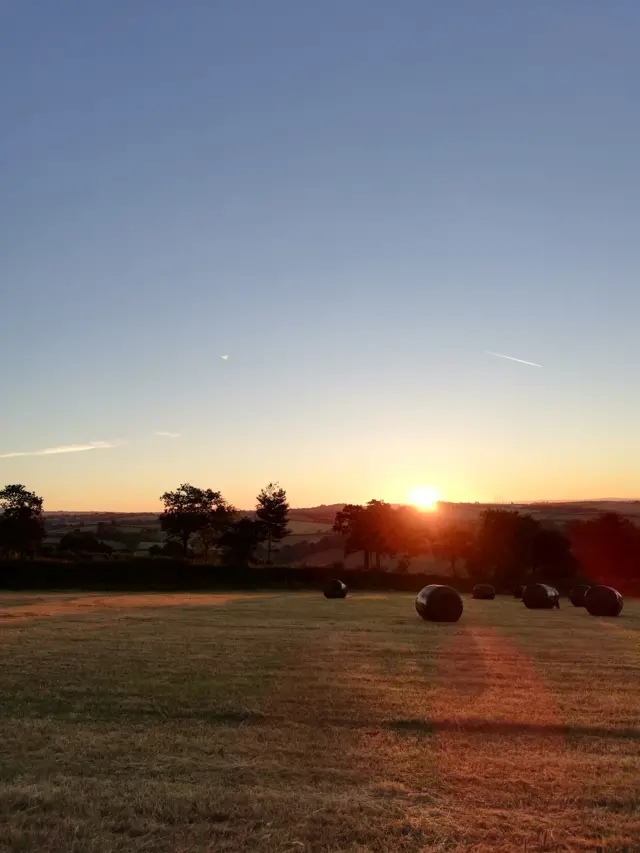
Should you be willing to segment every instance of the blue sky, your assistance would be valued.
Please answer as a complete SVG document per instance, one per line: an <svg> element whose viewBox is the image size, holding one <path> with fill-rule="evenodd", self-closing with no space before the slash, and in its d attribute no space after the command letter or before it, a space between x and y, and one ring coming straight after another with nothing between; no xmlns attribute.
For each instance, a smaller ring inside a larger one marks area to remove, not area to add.
<svg viewBox="0 0 640 853"><path fill-rule="evenodd" d="M640 6L636 2L448 0L329 0L96 2L0 0L0 290L1 482L22 482L44 495L46 508L155 509L160 493L185 481L216 488L242 507L270 480L280 480L296 506L377 497L400 501L415 484L434 484L448 500L639 496L639 423L640 116L638 108ZM541 369L491 356L490 350L542 364ZM5 456L72 446L76 452Z"/></svg>

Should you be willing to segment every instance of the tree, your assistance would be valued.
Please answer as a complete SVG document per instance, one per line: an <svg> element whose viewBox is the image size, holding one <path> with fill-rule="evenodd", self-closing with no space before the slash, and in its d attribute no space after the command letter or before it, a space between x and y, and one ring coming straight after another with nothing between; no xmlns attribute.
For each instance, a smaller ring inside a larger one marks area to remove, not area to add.
<svg viewBox="0 0 640 853"><path fill-rule="evenodd" d="M576 574L577 562L571 551L571 544L567 536L562 531L542 526L537 531L533 541L532 556L532 565L533 581L556 585L569 580Z"/></svg>
<svg viewBox="0 0 640 853"><path fill-rule="evenodd" d="M610 512L586 521L574 521L569 523L568 530L572 551L580 566L582 573L592 583L616 586L634 592L640 586L640 529L627 518L617 513Z"/></svg>
<svg viewBox="0 0 640 853"><path fill-rule="evenodd" d="M367 526L366 509L360 505L347 504L336 513L332 530L345 538L344 552L345 556L362 551L364 555L364 567L367 571L370 567L371 544Z"/></svg>
<svg viewBox="0 0 640 853"><path fill-rule="evenodd" d="M531 516L521 514L516 511L488 509L482 512L470 566L473 574L477 574L501 587L507 587L530 582L534 561L534 541L540 526Z"/></svg>
<svg viewBox="0 0 640 853"><path fill-rule="evenodd" d="M98 538L89 532L77 530L78 531L72 531L62 537L58 545L59 551L69 551L74 553L99 554L97 553L110 555L114 550L107 544L98 540Z"/></svg>
<svg viewBox="0 0 640 853"><path fill-rule="evenodd" d="M373 499L367 503L364 515L365 534L368 541L368 549L375 555L375 568L380 571L380 556L394 556L403 548L398 536L399 528L397 523L398 519L395 511L391 505L383 501Z"/></svg>
<svg viewBox="0 0 640 853"><path fill-rule="evenodd" d="M206 555L211 544L219 538L233 520L235 509L222 496L220 492L209 489L204 490L187 483L179 486L176 491L163 493L161 499L165 507L163 514L159 518L162 529L170 540L178 540L181 544L183 557L187 558L192 537L199 536L206 541Z"/></svg>
<svg viewBox="0 0 640 853"><path fill-rule="evenodd" d="M396 571L403 573L407 571L413 558L430 552L432 548L429 529L423 512L412 506L401 506L393 511L392 526L389 532L393 540L393 544L390 549L393 554L399 555Z"/></svg>
<svg viewBox="0 0 640 853"><path fill-rule="evenodd" d="M532 516L514 511L488 509L482 513L470 565L471 572L492 580L498 587L507 588L540 581L554 583L569 579L575 573L575 561L570 552L569 541L561 531L544 526Z"/></svg>
<svg viewBox="0 0 640 853"><path fill-rule="evenodd" d="M370 569L370 555L375 554L375 568L380 569L380 557L401 555L401 565L407 568L411 558L429 550L426 526L416 509L405 507L394 509L389 503L378 500L371 500L364 506L347 504L335 516L333 531L342 535L345 540L345 556L361 551L364 555L364 570Z"/></svg>
<svg viewBox="0 0 640 853"><path fill-rule="evenodd" d="M277 483L270 483L257 496L256 516L263 525L267 544L267 563L271 564L272 545L279 542L289 534L288 523L289 505L287 501L286 491L278 487Z"/></svg>
<svg viewBox="0 0 640 853"><path fill-rule="evenodd" d="M3 550L16 552L23 556L34 553L39 547L44 536L44 525L42 517L43 499L33 492L29 492L22 484L6 485L0 492L0 508L3 512L0 516L0 546Z"/></svg>
<svg viewBox="0 0 640 853"><path fill-rule="evenodd" d="M208 562L210 550L218 544L221 537L228 527L231 522L232 518L229 518L228 523L223 523L222 515L222 511L218 510L220 516L215 521L217 522L209 524L196 533L194 546L197 554L202 556L204 562Z"/></svg>
<svg viewBox="0 0 640 853"><path fill-rule="evenodd" d="M266 531L263 522L246 517L242 517L227 529L220 539L220 545L223 550L225 558L234 564L246 566L250 563L259 544L266 539Z"/></svg>
<svg viewBox="0 0 640 853"><path fill-rule="evenodd" d="M466 525L453 521L445 521L438 528L434 534L434 540L432 546L433 552L436 557L448 561L450 565L452 576L457 578L457 565L459 560L467 559L470 554L473 538L472 532Z"/></svg>
<svg viewBox="0 0 640 853"><path fill-rule="evenodd" d="M152 557L167 557L173 559L179 559L184 556L183 550L181 544L175 540L168 540L162 545L156 544L150 547L147 553ZM193 552L188 552L188 556L193 556Z"/></svg>

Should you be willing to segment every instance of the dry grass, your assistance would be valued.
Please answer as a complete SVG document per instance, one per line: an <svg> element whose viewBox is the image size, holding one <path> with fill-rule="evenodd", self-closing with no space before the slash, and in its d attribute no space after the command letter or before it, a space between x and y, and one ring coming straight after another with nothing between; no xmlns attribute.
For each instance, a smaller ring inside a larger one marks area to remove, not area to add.
<svg viewBox="0 0 640 853"><path fill-rule="evenodd" d="M29 619L76 614L89 610L124 610L150 607L154 608L173 606L207 606L227 604L237 599L264 597L249 593L235 593L209 594L205 593L137 594L133 593L123 594L86 594L41 596L28 599L11 599L4 601L0 597L0 623L7 619Z"/></svg>
<svg viewBox="0 0 640 853"><path fill-rule="evenodd" d="M560 612L528 611L517 600L467 601L460 624L433 626L417 618L410 595L362 596L334 602L312 595L193 597L180 601L162 596L55 596L49 601L0 600L2 609L29 608L30 618L0 620L0 850L111 851L350 851L503 851L579 851L620 853L640 850L639 788L640 782L640 606L627 604L619 621L597 620L567 605ZM92 607L77 607L91 597Z"/></svg>

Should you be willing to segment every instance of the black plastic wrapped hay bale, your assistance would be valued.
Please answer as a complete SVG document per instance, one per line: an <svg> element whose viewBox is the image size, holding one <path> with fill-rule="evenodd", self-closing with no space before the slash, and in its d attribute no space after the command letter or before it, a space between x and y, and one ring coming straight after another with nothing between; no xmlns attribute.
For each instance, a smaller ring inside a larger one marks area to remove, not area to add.
<svg viewBox="0 0 640 853"><path fill-rule="evenodd" d="M528 609L548 609L559 608L559 594L558 590L551 586L539 583L526 586L523 591L522 599L525 605Z"/></svg>
<svg viewBox="0 0 640 853"><path fill-rule="evenodd" d="M478 584L473 587L472 596L474 599L487 600L493 600L495 597L495 588L489 584Z"/></svg>
<svg viewBox="0 0 640 853"><path fill-rule="evenodd" d="M587 585L576 585L569 591L569 599L573 606L578 607L585 607L584 597L591 587Z"/></svg>
<svg viewBox="0 0 640 853"><path fill-rule="evenodd" d="M425 620L437 622L457 622L461 617L463 610L462 598L456 590L446 585L428 585L421 590L416 598L415 604L418 614Z"/></svg>
<svg viewBox="0 0 640 853"><path fill-rule="evenodd" d="M515 587L514 592L514 598L518 599L522 599L523 593L525 587L521 585L519 585Z"/></svg>
<svg viewBox="0 0 640 853"><path fill-rule="evenodd" d="M618 591L611 587L598 585L589 588L588 592L584 595L584 605L591 616L603 617L614 617L619 616L623 608L623 597Z"/></svg>
<svg viewBox="0 0 640 853"><path fill-rule="evenodd" d="M331 579L326 585L324 591L324 596L329 599L344 599L347 595L347 585L338 579Z"/></svg>

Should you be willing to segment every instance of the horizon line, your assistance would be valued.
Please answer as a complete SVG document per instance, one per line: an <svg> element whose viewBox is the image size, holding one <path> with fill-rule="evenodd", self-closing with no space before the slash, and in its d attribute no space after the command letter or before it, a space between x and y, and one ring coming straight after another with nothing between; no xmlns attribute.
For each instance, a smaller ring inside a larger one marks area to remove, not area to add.
<svg viewBox="0 0 640 853"><path fill-rule="evenodd" d="M439 501L439 503L447 505L476 505L498 506L521 505L531 506L536 505L612 503L635 503L640 502L640 497L603 497L599 498L573 498L518 500L483 500ZM43 514L118 514L141 515L160 515L162 510L154 510L82 509L51 509L43 510ZM291 511L298 511L313 510L337 506L348 505L351 501L339 501L329 504L319 504L312 506L291 507ZM412 506L411 502L395 501L388 501L389 504L403 506ZM237 508L236 513L255 512L255 509Z"/></svg>

